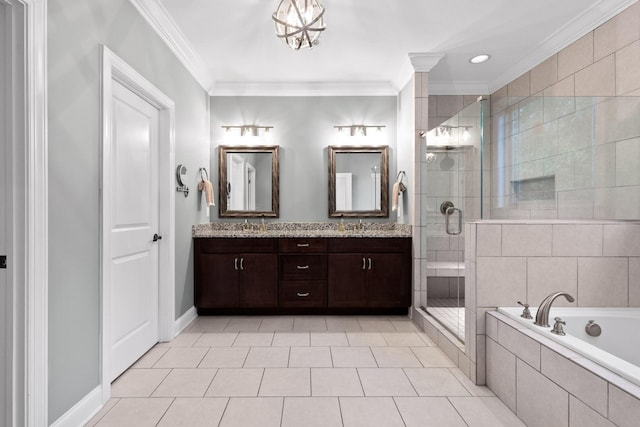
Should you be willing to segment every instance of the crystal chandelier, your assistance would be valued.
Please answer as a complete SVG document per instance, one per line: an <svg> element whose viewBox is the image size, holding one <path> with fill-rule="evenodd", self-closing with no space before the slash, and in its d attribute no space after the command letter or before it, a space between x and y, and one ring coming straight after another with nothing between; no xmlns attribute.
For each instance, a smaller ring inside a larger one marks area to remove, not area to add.
<svg viewBox="0 0 640 427"><path fill-rule="evenodd" d="M281 0L276 11L272 15L275 25L276 35L284 41L287 45L293 49L298 50L302 48L310 48L318 44L318 39L321 32L325 30L324 18L323 17L325 10L323 6L319 4L317 0Z"/></svg>

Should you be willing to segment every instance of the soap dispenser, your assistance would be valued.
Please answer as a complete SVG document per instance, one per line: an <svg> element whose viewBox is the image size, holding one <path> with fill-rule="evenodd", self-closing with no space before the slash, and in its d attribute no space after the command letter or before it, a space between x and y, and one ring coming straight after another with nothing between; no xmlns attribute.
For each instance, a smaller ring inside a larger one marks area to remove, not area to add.
<svg viewBox="0 0 640 427"><path fill-rule="evenodd" d="M342 215L338 226L338 231L343 232L346 230L344 221L344 217Z"/></svg>
<svg viewBox="0 0 640 427"><path fill-rule="evenodd" d="M267 231L265 222L264 215L261 219L260 228L259 226L259 231L263 233Z"/></svg>

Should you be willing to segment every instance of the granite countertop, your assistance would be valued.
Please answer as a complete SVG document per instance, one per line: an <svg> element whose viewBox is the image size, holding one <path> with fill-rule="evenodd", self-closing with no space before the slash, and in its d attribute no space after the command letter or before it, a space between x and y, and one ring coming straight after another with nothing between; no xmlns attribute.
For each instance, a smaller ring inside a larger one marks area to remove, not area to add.
<svg viewBox="0 0 640 427"><path fill-rule="evenodd" d="M210 223L194 225L192 229L192 237L197 238L289 238L342 237L377 238L412 237L412 229L411 225L391 223L363 223L365 230L354 230L355 222L351 221L345 221L345 231L338 231L339 222L315 223L291 223L269 222L265 224L266 230L260 231L260 221L249 222L250 229L243 229L243 222Z"/></svg>

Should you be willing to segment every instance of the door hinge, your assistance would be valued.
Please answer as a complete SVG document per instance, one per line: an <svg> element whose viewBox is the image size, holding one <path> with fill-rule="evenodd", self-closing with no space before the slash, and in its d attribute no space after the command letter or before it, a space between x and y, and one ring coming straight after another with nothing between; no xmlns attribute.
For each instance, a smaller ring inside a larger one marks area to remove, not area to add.
<svg viewBox="0 0 640 427"><path fill-rule="evenodd" d="M0 255L0 269L6 269L7 267L7 256L5 255Z"/></svg>

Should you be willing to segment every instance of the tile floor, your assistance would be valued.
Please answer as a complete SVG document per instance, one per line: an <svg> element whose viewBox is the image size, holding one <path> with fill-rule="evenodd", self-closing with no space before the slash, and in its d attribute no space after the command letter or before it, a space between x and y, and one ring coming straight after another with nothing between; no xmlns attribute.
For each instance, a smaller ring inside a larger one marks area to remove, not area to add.
<svg viewBox="0 0 640 427"><path fill-rule="evenodd" d="M430 427L468 426L515 427L525 425L487 388L473 385L455 365L407 317L287 316L261 317L217 317L200 317L171 342L158 344L112 384L112 398L87 426L185 426L294 427L303 426Z"/></svg>

